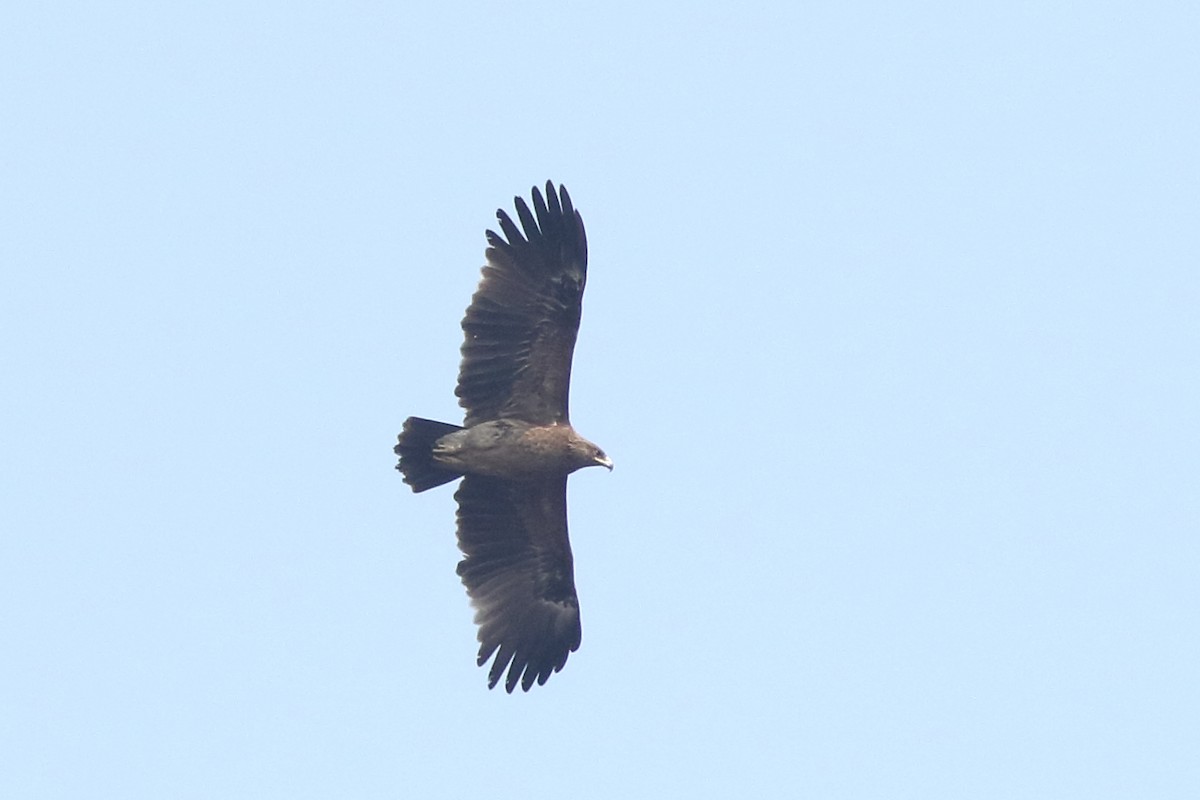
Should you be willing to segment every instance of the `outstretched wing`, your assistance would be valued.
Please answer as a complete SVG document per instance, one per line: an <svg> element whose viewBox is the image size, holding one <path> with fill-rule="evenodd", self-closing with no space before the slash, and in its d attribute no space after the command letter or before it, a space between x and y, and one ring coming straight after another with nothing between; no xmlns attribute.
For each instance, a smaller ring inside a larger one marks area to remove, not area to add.
<svg viewBox="0 0 1200 800"><path fill-rule="evenodd" d="M567 533L566 476L539 482L518 482L467 474L456 494L459 546L465 556L457 568L475 607L480 645L477 663L481 666L496 654L489 672L489 688L494 687L507 670L504 686L510 694L518 684L527 692L536 681L540 685L565 665L568 655L579 647L581 639L580 617L573 578L573 562Z"/></svg>
<svg viewBox="0 0 1200 800"><path fill-rule="evenodd" d="M568 423L568 398L572 356L580 320L582 296L586 280L587 245L582 218L573 207L565 186L556 193L553 184L547 181L545 198L534 186L532 211L521 197L514 198L520 229L503 209L496 212L503 236L487 230L487 262L478 288L462 322L465 338L456 393L467 412L465 426L500 418L517 418L537 424Z"/></svg>

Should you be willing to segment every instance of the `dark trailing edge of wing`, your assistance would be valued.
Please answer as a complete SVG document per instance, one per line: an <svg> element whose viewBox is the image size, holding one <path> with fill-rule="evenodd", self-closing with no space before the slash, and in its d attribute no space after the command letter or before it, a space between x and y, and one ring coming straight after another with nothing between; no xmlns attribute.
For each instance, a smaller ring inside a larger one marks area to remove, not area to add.
<svg viewBox="0 0 1200 800"><path fill-rule="evenodd" d="M457 569L475 607L480 647L477 661L480 667L495 655L489 674L489 689L495 686L505 674L504 687L510 694L518 684L527 692L534 684L543 685L552 673L560 670L581 642L581 628L566 521L566 476L539 482L514 482L468 474L457 490L459 547L465 554Z"/></svg>
<svg viewBox="0 0 1200 800"><path fill-rule="evenodd" d="M537 187L532 190L533 209L520 196L514 200L519 225L502 209L496 213L502 235L487 230L487 261L481 282L464 317L463 357L456 393L467 412L465 425L503 417L516 417L540 424L567 422L569 382L572 355L580 320L582 295L586 284L587 246L583 223L564 186L557 190L547 181L545 197Z"/></svg>

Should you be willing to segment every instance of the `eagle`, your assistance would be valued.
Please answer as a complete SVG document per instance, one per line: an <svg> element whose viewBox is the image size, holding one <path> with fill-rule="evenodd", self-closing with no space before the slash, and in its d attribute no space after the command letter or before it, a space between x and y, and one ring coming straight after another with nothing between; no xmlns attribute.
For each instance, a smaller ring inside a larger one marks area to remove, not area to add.
<svg viewBox="0 0 1200 800"><path fill-rule="evenodd" d="M568 532L566 495L567 475L586 466L614 467L602 449L578 434L570 424L568 406L570 375L586 280L587 248L583 221L564 186L546 182L545 195L532 188L532 210L522 197L513 198L519 225L501 208L496 213L501 233L486 230L487 250L481 280L461 323L465 336L456 393L466 415L462 426L416 417L407 418L394 448L403 480L417 493L462 478L457 493L457 540L463 556L457 568L474 608L479 640L478 666L493 658L487 684L493 689L503 677L506 692L543 685L581 644L581 625Z"/></svg>

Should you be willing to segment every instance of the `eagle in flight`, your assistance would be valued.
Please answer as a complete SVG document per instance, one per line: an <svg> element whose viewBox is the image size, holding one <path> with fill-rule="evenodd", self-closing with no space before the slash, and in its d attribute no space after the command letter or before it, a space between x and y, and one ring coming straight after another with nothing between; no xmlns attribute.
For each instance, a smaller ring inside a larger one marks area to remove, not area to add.
<svg viewBox="0 0 1200 800"><path fill-rule="evenodd" d="M567 524L566 487L568 474L583 467L614 465L600 448L576 433L569 423L568 402L570 374L586 278L587 251L584 224L565 187L547 182L544 195L534 186L532 210L521 197L514 198L519 227L503 209L496 211L501 233L487 230L486 266L461 325L465 334L456 394L466 411L463 426L412 417L405 421L395 449L404 481L417 493L462 478L456 494L458 544L464 555L457 568L477 613L480 667L495 655L488 675L490 689L503 678L507 692L544 684L580 645L581 629Z"/></svg>

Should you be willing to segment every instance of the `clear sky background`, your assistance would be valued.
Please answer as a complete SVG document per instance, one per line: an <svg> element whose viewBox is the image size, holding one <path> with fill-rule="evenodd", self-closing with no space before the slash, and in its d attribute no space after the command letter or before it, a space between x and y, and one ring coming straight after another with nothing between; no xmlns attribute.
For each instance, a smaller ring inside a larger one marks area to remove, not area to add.
<svg viewBox="0 0 1200 800"><path fill-rule="evenodd" d="M8 798L1077 798L1200 797L1200 12L1193 3L178 3L17 4L0 23L0 369L0 796ZM589 229L590 273L573 385L572 421L617 461L570 480L571 526L584 631L582 648L546 686L512 696L486 690L454 541L452 488L413 496L394 470L393 439L409 413L455 421L460 318L477 281L493 211L548 178L567 183Z"/></svg>

